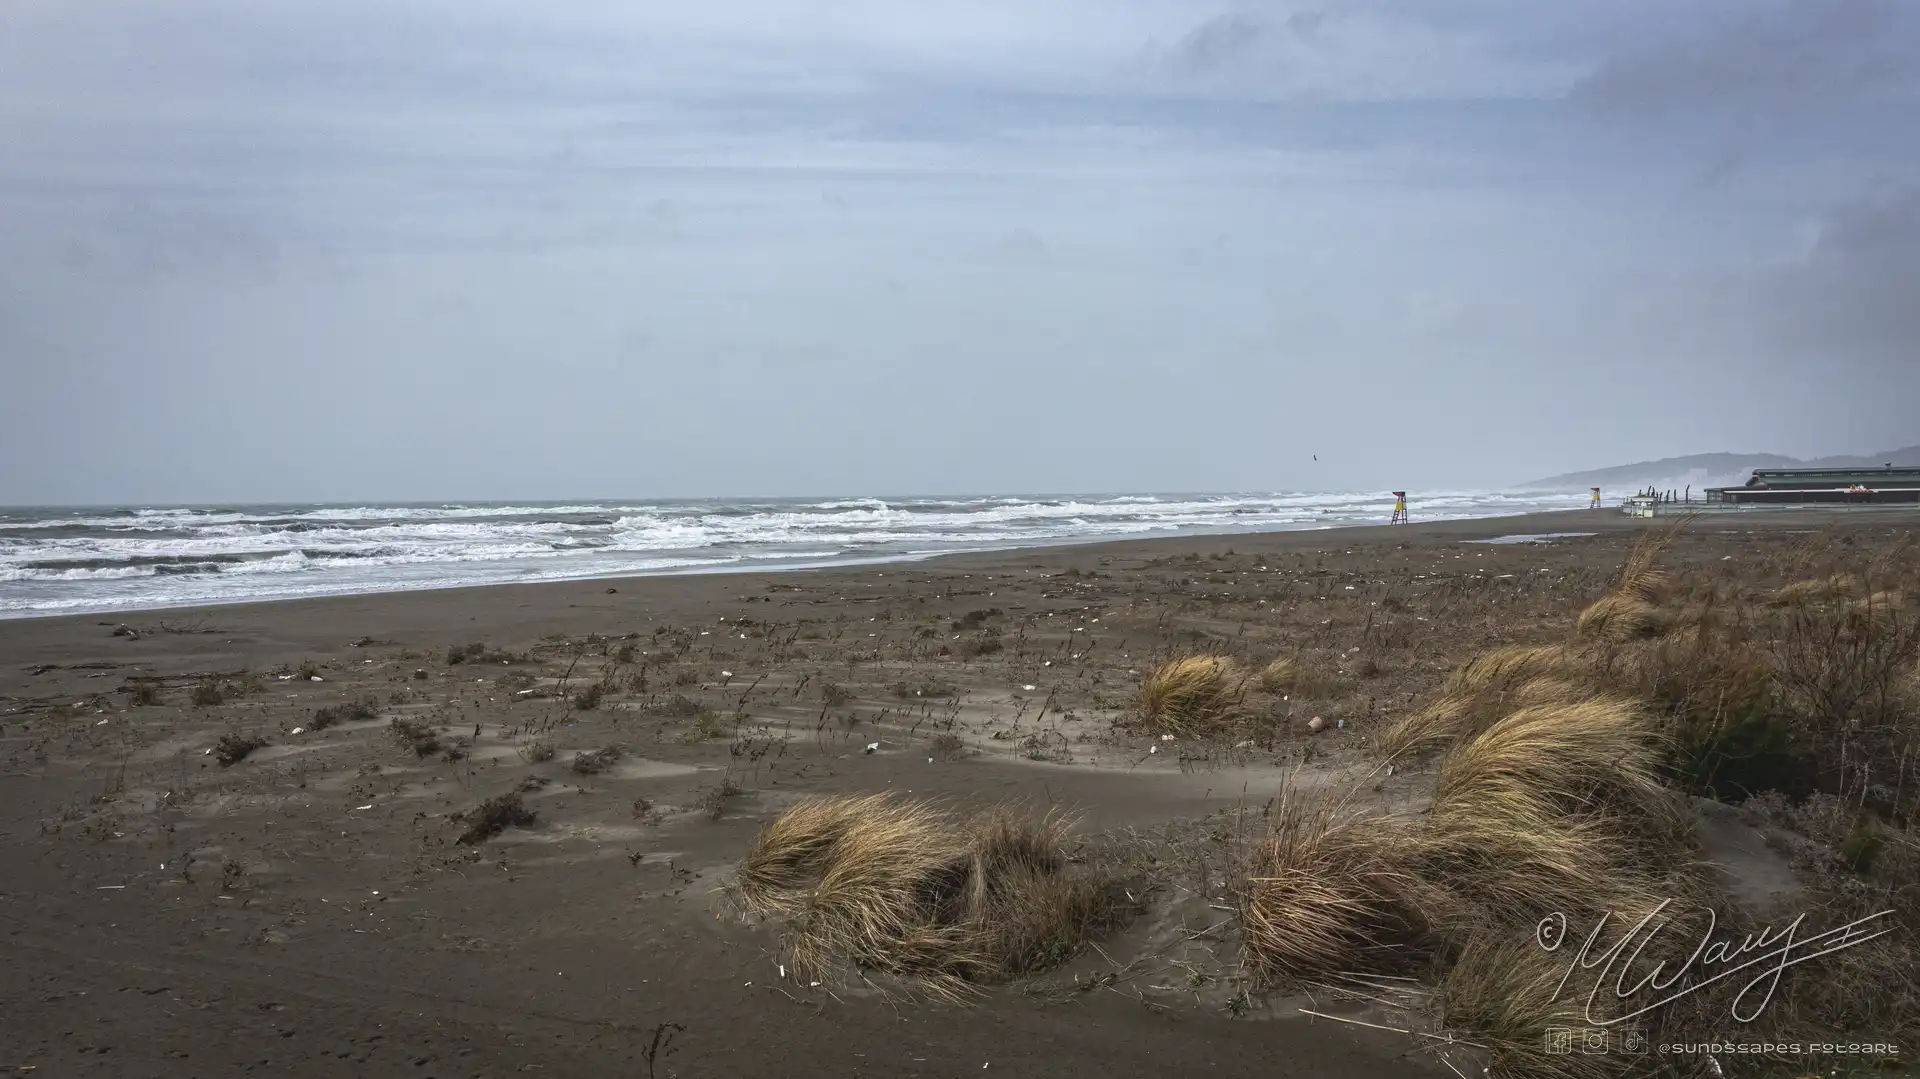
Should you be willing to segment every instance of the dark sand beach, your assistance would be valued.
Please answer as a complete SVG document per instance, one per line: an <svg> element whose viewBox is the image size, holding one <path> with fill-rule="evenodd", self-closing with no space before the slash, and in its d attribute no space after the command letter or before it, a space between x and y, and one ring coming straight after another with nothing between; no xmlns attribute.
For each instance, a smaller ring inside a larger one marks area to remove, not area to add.
<svg viewBox="0 0 1920 1079"><path fill-rule="evenodd" d="M1360 773L1369 737L1438 688L1452 668L1492 646L1562 639L1647 528L1612 511L1436 524L1106 543L820 571L583 581L0 622L0 1001L0 1068L62 1075L765 1076L1453 1075L1425 1039L1302 1013L1301 1008L1392 1027L1375 1002L1244 992L1227 870L1193 854L1178 877L1142 878L1141 912L1058 967L950 1006L783 978L774 931L741 918L723 890L755 832L802 794L890 790L957 800L1070 806L1088 843L1199 844L1218 813L1262 805L1288 778L1307 786ZM1309 692L1255 696L1270 738L1167 744L1123 722L1141 676L1157 658L1204 649L1256 666L1288 654L1324 675ZM1920 515L1753 514L1696 520L1663 555L1672 570L1777 586L1782 555L1817 530L1872 548L1895 545ZM478 842L460 842L480 802L517 790L533 819ZM1792 875L1759 850L1728 888L1791 890ZM1415 769L1376 780L1383 804L1416 802L1432 777ZM228 767L215 757L223 737L260 742ZM1537 542L1470 542L1555 532L1592 534ZM577 755L612 746L605 761L576 766Z"/></svg>

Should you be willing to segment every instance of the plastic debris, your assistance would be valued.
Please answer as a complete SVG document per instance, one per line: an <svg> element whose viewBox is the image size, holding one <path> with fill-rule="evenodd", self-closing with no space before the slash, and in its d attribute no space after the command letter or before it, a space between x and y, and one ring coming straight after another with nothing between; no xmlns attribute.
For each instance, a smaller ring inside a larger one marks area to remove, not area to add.
<svg viewBox="0 0 1920 1079"><path fill-rule="evenodd" d="M318 675L309 676L309 681L318 683L325 681L322 677Z"/></svg>
<svg viewBox="0 0 1920 1079"><path fill-rule="evenodd" d="M1317 716L1313 716L1309 721L1307 725L1311 732L1317 733L1324 729L1325 725L1324 718Z"/></svg>
<svg viewBox="0 0 1920 1079"><path fill-rule="evenodd" d="M864 752L870 755L876 752L880 747L880 743L876 741L865 746Z"/></svg>
<svg viewBox="0 0 1920 1079"><path fill-rule="evenodd" d="M298 735L304 733L304 727L297 727L289 731L290 735Z"/></svg>

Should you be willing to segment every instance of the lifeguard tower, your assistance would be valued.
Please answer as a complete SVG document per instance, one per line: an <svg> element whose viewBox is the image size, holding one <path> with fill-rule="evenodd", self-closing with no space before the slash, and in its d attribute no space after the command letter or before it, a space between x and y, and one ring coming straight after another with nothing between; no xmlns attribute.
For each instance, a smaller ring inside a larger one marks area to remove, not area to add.
<svg viewBox="0 0 1920 1079"><path fill-rule="evenodd" d="M1394 491L1396 501L1390 523L1395 524L1404 524L1409 522L1405 491Z"/></svg>
<svg viewBox="0 0 1920 1079"><path fill-rule="evenodd" d="M1601 492L1601 487L1591 487L1591 494L1590 509L1602 509Z"/></svg>

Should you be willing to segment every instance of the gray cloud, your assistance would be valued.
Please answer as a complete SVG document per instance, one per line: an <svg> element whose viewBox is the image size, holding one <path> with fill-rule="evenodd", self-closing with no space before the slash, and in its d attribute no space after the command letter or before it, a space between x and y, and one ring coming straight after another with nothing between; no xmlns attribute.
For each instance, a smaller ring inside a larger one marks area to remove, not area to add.
<svg viewBox="0 0 1920 1079"><path fill-rule="evenodd" d="M1903 5L1630 0L1251 3L1211 14L1180 0L921 6L854 0L800 17L778 0L639 8L581 3L182 0L177 6L105 0L89 5L13 5L0 20L0 363L9 394L0 455L46 465L0 472L0 501L535 495L555 490L631 494L1464 485L1713 448L1846 451L1914 441L1910 400L1920 133L1898 121L1920 33ZM1642 413L1612 403L1648 392L1676 407ZM1206 405L1168 407L1175 382ZM75 415L101 437L73 439Z"/></svg>
<svg viewBox="0 0 1920 1079"><path fill-rule="evenodd" d="M1835 207L1821 216L1806 254L1764 275L1761 300L1783 315L1791 346L1810 359L1837 354L1860 358L1876 366L1883 376L1892 375L1908 389L1907 400L1920 399L1920 187L1889 192Z"/></svg>
<svg viewBox="0 0 1920 1079"><path fill-rule="evenodd" d="M1174 55L1182 66L1192 71L1205 71L1215 69L1242 56L1258 42L1263 32L1262 25L1244 14L1226 13L1206 21L1183 36L1174 48Z"/></svg>
<svg viewBox="0 0 1920 1079"><path fill-rule="evenodd" d="M1754 5L1703 31L1611 58L1573 88L1574 99L1600 109L1655 113L1717 108L1742 110L1790 108L1861 99L1909 100L1920 87L1920 41L1912 8L1893 0L1792 0L1785 4Z"/></svg>

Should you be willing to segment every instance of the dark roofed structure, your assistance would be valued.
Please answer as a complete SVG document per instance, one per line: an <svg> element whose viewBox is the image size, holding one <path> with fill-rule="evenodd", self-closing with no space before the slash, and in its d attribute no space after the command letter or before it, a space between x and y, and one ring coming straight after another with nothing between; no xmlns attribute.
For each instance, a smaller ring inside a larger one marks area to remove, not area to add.
<svg viewBox="0 0 1920 1079"><path fill-rule="evenodd" d="M1745 504L1850 503L1920 503L1920 467L1896 467L1890 465L1879 468L1816 469L1756 469L1744 486L1707 489L1705 493L1708 503Z"/></svg>

